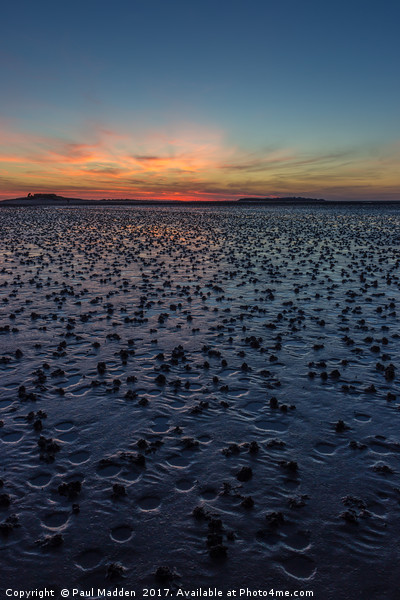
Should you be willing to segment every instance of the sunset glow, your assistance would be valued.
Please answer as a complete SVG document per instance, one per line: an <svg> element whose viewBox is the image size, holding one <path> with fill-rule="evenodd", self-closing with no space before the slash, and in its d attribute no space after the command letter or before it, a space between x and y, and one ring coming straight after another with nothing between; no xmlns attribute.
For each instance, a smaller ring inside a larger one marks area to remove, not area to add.
<svg viewBox="0 0 400 600"><path fill-rule="evenodd" d="M344 25L339 8L335 13L326 8L335 35L314 29L308 19L313 12L290 3L292 19L286 20L286 12L277 7L271 12L262 2L246 15L248 30L241 32L243 4L232 2L229 14L206 3L200 11L178 2L169 12L160 2L155 22L149 8L140 3L118 3L119 9L110 15L104 3L86 3L78 18L74 1L60 18L61 10L52 5L41 11L26 2L23 13L9 7L4 21L9 24L0 43L3 61L0 133L0 199L41 192L91 198L233 199L241 196L300 195L333 199L399 199L400 132L398 114L400 91L395 65L383 59L394 54L398 39L387 32L397 20L388 14L378 16L371 10L349 12ZM385 37L368 46L367 32L385 31ZM337 39L354 24L353 37L338 46ZM199 26L189 32L185 26L195 15ZM285 45L279 44L279 31L285 29ZM377 26L376 19L384 21L385 28Z"/></svg>

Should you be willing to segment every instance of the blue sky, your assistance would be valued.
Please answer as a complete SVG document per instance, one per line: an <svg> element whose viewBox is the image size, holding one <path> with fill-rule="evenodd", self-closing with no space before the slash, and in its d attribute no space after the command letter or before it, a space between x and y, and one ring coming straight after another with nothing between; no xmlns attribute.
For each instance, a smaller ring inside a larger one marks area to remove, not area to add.
<svg viewBox="0 0 400 600"><path fill-rule="evenodd" d="M334 198L399 198L400 119L399 34L400 3L384 2L249 1L120 1L112 3L103 1L39 2L20 1L3 6L0 42L2 93L0 99L0 196L24 195L29 191L53 191L89 197L135 197L230 198L248 194L267 195L303 194Z"/></svg>

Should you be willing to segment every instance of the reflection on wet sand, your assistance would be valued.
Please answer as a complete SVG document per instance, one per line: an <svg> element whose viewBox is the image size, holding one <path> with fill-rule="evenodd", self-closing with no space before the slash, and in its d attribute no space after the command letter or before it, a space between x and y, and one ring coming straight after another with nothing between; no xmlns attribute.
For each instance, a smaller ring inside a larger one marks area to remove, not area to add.
<svg viewBox="0 0 400 600"><path fill-rule="evenodd" d="M167 581L168 586L237 588L257 583L257 588L312 589L328 598L365 596L371 588L379 595L395 589L397 560L393 550L400 534L398 368L400 350L397 311L399 297L398 214L394 208L195 208L39 208L31 209L1 209L0 444L3 458L0 497L0 541L7 566L5 584L15 580L22 568L30 588L59 583L66 571L75 588L124 586L134 589ZM380 582L374 580L376 570L383 574Z"/></svg>

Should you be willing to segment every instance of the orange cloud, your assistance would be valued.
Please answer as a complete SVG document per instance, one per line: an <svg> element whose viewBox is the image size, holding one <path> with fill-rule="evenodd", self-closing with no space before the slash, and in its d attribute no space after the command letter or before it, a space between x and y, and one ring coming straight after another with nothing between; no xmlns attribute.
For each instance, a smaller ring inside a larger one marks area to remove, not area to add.
<svg viewBox="0 0 400 600"><path fill-rule="evenodd" d="M400 156L400 143L374 149L353 148L330 152L306 151L294 148L269 148L246 152L228 143L221 131L192 126L178 127L173 131L117 132L97 123L88 123L76 137L51 136L18 131L14 124L0 121L0 133L1 197L10 197L37 191L48 191L84 197L191 198L230 198L245 195L311 195L319 197L400 197L397 167Z"/></svg>

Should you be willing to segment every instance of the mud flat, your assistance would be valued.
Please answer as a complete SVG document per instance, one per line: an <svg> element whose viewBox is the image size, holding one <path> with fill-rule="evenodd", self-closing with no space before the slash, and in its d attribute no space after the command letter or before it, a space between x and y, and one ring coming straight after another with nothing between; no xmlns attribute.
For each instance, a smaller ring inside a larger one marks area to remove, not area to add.
<svg viewBox="0 0 400 600"><path fill-rule="evenodd" d="M2 458L0 500L0 543L3 563L1 588L16 586L22 574L28 587L122 588L139 590L143 587L249 589L313 590L316 599L394 599L398 591L400 512L399 280L399 209L392 207L245 207L154 207L4 208L0 213L0 376L0 446Z"/></svg>

